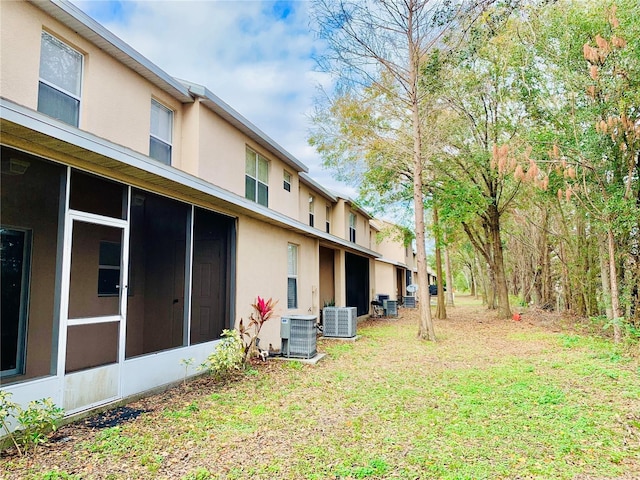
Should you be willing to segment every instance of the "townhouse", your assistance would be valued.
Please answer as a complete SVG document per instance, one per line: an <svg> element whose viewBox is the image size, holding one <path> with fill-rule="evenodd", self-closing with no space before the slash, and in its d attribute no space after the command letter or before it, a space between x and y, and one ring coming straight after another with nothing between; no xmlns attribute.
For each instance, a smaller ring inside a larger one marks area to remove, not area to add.
<svg viewBox="0 0 640 480"><path fill-rule="evenodd" d="M214 349L222 331L248 316L256 296L277 299L277 315L318 314L325 303L357 307L358 315L366 315L379 286L399 297L407 283L411 266L401 259L392 260L393 272L379 267L387 264L372 237L371 217L350 200L333 194L310 178L304 165L253 124L203 86L176 79L159 68L66 0L0 2L1 240L2 264L2 368L0 382L19 404L49 396L70 415L181 380L185 371L179 360L193 357L199 364ZM278 321L268 323L261 334L263 345L280 346Z"/></svg>

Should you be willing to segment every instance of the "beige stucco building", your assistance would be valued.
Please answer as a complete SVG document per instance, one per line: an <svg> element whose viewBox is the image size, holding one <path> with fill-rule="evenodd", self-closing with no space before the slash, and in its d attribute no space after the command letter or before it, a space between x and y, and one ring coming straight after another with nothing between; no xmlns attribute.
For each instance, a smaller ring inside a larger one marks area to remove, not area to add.
<svg viewBox="0 0 640 480"><path fill-rule="evenodd" d="M215 347L224 328L233 328L242 317L247 317L257 296L278 299L277 315L318 314L325 303L355 307L359 315L368 315L371 300L382 291L399 299L410 280L413 260L401 243L394 251L391 241L377 242L371 217L350 200L335 195L306 175L307 167L205 87L171 77L67 1L0 2L0 59L2 298L2 389L12 392L14 400L24 405L35 398L52 397L69 415L181 380L185 371L179 360L193 357L199 364ZM279 322L265 324L260 344L280 347Z"/></svg>

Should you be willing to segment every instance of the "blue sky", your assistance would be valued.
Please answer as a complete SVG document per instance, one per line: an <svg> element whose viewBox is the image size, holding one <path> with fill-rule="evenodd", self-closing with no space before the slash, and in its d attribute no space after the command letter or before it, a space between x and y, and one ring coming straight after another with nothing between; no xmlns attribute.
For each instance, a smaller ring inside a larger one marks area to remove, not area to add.
<svg viewBox="0 0 640 480"><path fill-rule="evenodd" d="M204 85L309 167L310 175L323 186L354 196L354 190L332 180L331 173L321 168L319 156L307 143L309 120L318 86L330 88L333 80L316 70L312 55L323 48L309 29L309 1L257 1L253 0L219 1L178 1L174 0L134 1L71 0L81 9L172 76Z"/></svg>

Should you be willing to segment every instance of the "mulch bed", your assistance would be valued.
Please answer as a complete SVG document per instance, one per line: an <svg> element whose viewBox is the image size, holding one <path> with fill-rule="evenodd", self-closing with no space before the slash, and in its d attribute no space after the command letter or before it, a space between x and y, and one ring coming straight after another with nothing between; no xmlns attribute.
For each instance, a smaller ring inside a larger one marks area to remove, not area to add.
<svg viewBox="0 0 640 480"><path fill-rule="evenodd" d="M114 427L124 422L127 422L135 419L143 413L147 413L149 410L133 408L127 406L123 406L95 415L84 420L84 425L90 428L95 428L100 429L105 428Z"/></svg>

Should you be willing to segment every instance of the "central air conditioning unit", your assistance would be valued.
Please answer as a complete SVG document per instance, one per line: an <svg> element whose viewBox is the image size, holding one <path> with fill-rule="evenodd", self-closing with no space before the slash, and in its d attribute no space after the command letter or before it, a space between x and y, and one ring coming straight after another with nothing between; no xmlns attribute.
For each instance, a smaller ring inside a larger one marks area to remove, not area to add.
<svg viewBox="0 0 640 480"><path fill-rule="evenodd" d="M351 338L356 336L357 322L357 307L325 307L323 310L323 335L326 337Z"/></svg>
<svg viewBox="0 0 640 480"><path fill-rule="evenodd" d="M411 296L407 296L403 298L405 308L416 308L416 302L415 293L416 293L418 289L418 285L416 284L409 284L406 288L407 292L412 295Z"/></svg>
<svg viewBox="0 0 640 480"><path fill-rule="evenodd" d="M281 333L280 331L282 345L281 352L283 356L290 358L302 358L309 359L314 357L317 353L316 344L316 321L317 317L313 315L290 315L281 317Z"/></svg>
<svg viewBox="0 0 640 480"><path fill-rule="evenodd" d="M384 315L388 317L397 317L398 315L398 302L395 300L384 300L383 303Z"/></svg>

